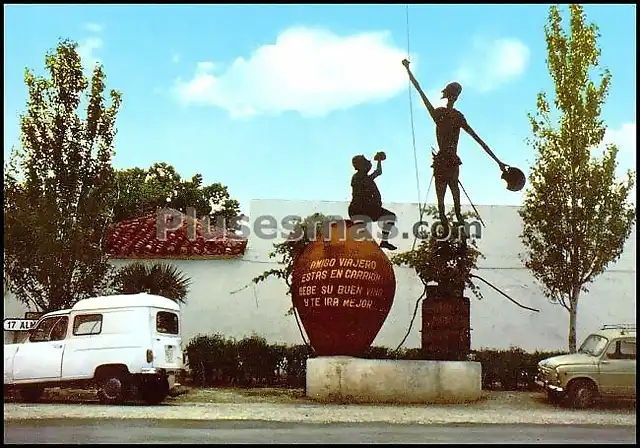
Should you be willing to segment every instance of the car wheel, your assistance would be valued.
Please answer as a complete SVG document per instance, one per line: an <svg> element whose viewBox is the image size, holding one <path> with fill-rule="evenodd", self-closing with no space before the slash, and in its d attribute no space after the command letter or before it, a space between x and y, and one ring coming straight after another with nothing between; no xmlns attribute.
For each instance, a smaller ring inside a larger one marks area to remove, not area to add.
<svg viewBox="0 0 640 448"><path fill-rule="evenodd" d="M127 397L127 385L126 376L120 373L114 373L103 376L99 382L99 386L98 397L101 403L113 405L114 404L123 404Z"/></svg>
<svg viewBox="0 0 640 448"><path fill-rule="evenodd" d="M20 396L23 401L30 402L36 402L40 400L44 392L44 388L37 386L31 386L29 387L25 387L20 390Z"/></svg>
<svg viewBox="0 0 640 448"><path fill-rule="evenodd" d="M169 383L166 377L154 377L152 378L146 378L142 379L139 390L141 399L147 404L151 405L155 405L159 404L166 399L169 393Z"/></svg>
<svg viewBox="0 0 640 448"><path fill-rule="evenodd" d="M589 408L593 406L597 397L597 388L592 382L584 380L580 380L572 383L569 388L568 394L570 403L572 407L583 409Z"/></svg>

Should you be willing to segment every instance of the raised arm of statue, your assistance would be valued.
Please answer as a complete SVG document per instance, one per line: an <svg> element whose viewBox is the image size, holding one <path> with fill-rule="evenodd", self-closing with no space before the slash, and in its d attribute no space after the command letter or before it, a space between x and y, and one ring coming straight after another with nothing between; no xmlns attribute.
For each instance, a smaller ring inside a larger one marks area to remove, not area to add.
<svg viewBox="0 0 640 448"><path fill-rule="evenodd" d="M418 92L430 115L434 121L436 121L435 114L435 109L426 96L420 86L418 82L411 71L409 67L410 62L406 58L401 62L406 69L409 76L411 82Z"/></svg>

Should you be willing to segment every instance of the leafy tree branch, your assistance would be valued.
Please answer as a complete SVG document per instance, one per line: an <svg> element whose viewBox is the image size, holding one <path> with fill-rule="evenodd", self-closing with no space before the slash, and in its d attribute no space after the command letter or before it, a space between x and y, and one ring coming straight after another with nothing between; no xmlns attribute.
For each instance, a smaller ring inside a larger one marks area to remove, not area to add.
<svg viewBox="0 0 640 448"><path fill-rule="evenodd" d="M548 22L544 29L547 46L548 69L555 87L552 103L544 91L537 95L537 114L528 114L533 135L529 142L536 152L536 158L529 177L530 182L520 214L524 223L521 238L527 250L524 259L526 266L543 286L544 293L550 300L561 305L569 314L569 350L576 352L576 322L580 293L588 291L587 286L621 256L624 245L634 227L636 210L629 202L629 194L635 182L635 172L628 170L624 179L618 180L615 175L618 149L613 143L601 148L607 127L600 115L611 84L611 72L599 67L598 26L587 23L583 7L572 3L569 7L569 33L563 29L563 19L557 6L550 6ZM597 68L598 81L591 80Z"/></svg>

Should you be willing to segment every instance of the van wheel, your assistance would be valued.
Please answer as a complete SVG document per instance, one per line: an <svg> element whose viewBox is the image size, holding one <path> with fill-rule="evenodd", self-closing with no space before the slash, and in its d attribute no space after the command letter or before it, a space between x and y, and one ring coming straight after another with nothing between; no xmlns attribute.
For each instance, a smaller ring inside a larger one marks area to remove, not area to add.
<svg viewBox="0 0 640 448"><path fill-rule="evenodd" d="M146 404L153 405L159 404L166 399L169 393L169 383L166 377L154 377L152 378L143 378L140 385L140 397Z"/></svg>
<svg viewBox="0 0 640 448"><path fill-rule="evenodd" d="M44 392L44 387L36 386L23 387L25 388L20 389L20 396L23 401L30 402L38 402L41 398Z"/></svg>
<svg viewBox="0 0 640 448"><path fill-rule="evenodd" d="M593 406L597 397L597 388L591 381L585 380L577 380L570 384L568 392L569 403L576 408L585 409Z"/></svg>
<svg viewBox="0 0 640 448"><path fill-rule="evenodd" d="M127 380L126 376L120 372L114 372L103 375L99 382L98 398L102 404L116 405L123 404L127 397Z"/></svg>

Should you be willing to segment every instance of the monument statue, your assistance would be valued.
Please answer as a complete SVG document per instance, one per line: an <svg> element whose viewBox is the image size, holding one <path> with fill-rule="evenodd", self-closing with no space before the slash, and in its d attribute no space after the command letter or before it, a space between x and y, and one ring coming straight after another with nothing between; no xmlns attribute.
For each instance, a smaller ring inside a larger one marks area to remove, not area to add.
<svg viewBox="0 0 640 448"><path fill-rule="evenodd" d="M442 91L442 98L448 100L445 107L434 107L424 93L409 67L410 63L406 58L401 62L406 69L411 82L418 92L436 126L436 135L438 147L438 152L433 154L433 174L435 182L439 219L444 226L448 225L444 204L444 198L448 187L451 191L454 203L454 211L459 225L464 222L460 207L459 168L462 162L457 153L458 142L461 128L469 134L499 166L510 190L517 191L523 187L525 181L524 174L517 168L509 167L499 160L486 143L479 137L466 120L463 114L454 107L455 103L462 91L462 86L456 82L449 83Z"/></svg>
<svg viewBox="0 0 640 448"><path fill-rule="evenodd" d="M374 159L377 163L376 169L369 174L373 164L363 155L357 155L352 158L352 164L356 172L353 176L351 181L352 193L352 199L347 211L352 221L357 222L367 221L370 222L383 222L382 238L379 247L390 250L397 250L396 246L388 242L389 233L394 224L397 216L392 212L382 207L381 194L374 180L382 174L382 161L386 159L386 155L383 151L375 154Z"/></svg>

